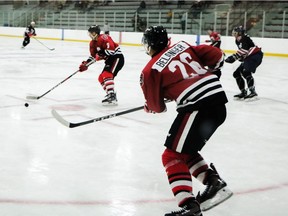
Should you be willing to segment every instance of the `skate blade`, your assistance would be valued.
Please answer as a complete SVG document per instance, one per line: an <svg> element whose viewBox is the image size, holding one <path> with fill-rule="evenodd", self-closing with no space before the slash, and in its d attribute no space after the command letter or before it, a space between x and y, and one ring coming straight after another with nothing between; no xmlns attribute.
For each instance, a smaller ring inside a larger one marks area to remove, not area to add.
<svg viewBox="0 0 288 216"><path fill-rule="evenodd" d="M246 97L245 102L250 102L259 100L261 99L257 96L255 96L251 98L247 98Z"/></svg>
<svg viewBox="0 0 288 216"><path fill-rule="evenodd" d="M236 101L244 101L244 98L240 98L234 97L233 99Z"/></svg>
<svg viewBox="0 0 288 216"><path fill-rule="evenodd" d="M217 193L214 197L210 199L205 201L206 202L201 203L201 209L202 211L206 211L211 209L227 200L233 195L233 193L229 188L225 187L223 188L217 192Z"/></svg>
<svg viewBox="0 0 288 216"><path fill-rule="evenodd" d="M101 104L104 106L117 106L118 104L117 100L116 102L111 102L109 103L105 102Z"/></svg>

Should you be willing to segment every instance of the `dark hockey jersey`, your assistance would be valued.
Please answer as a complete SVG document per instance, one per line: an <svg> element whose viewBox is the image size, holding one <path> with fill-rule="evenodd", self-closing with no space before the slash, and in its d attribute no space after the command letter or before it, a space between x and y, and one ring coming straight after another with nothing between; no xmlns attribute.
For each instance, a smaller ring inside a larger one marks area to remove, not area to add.
<svg viewBox="0 0 288 216"><path fill-rule="evenodd" d="M32 25L28 25L26 28L25 33L24 31L24 36L27 36L36 35L36 31L34 27Z"/></svg>
<svg viewBox="0 0 288 216"><path fill-rule="evenodd" d="M254 44L254 43L250 37L249 35L245 34L241 36L237 38L236 38L235 42L238 48L238 50L235 57L238 59L242 60L249 56L254 54L262 50L260 48Z"/></svg>
<svg viewBox="0 0 288 216"><path fill-rule="evenodd" d="M219 81L218 77L207 70L207 67L216 69L221 67L223 63L224 57L220 49L208 45L192 46L182 40L176 44L163 50L151 59L143 70L141 75L140 82L149 110L156 112L162 112L166 110L164 99L175 100L177 104L177 111L180 112L184 110L199 110L203 104L207 105L216 103L223 104L227 102L226 96Z"/></svg>

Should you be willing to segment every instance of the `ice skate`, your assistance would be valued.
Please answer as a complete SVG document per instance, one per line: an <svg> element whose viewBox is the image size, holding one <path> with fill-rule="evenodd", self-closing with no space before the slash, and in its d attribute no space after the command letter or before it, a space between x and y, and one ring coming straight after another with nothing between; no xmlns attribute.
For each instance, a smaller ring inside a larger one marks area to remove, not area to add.
<svg viewBox="0 0 288 216"><path fill-rule="evenodd" d="M209 170L208 176L208 180L206 185L206 189L201 193L199 192L195 199L200 203L201 207L201 210L204 211L208 210L214 207L223 202L232 196L233 194L231 190L227 188L227 186L226 182L222 179L220 177L213 164L209 165L212 169Z"/></svg>
<svg viewBox="0 0 288 216"><path fill-rule="evenodd" d="M102 100L102 104L106 106L116 105L118 104L117 101L116 93L110 93L106 95L104 100Z"/></svg>
<svg viewBox="0 0 288 216"><path fill-rule="evenodd" d="M247 92L244 88L244 90L242 90L240 94L238 94L234 95L234 99L237 100L242 100L247 96Z"/></svg>
<svg viewBox="0 0 288 216"><path fill-rule="evenodd" d="M257 99L258 94L256 93L255 88L256 87L251 87L250 89L249 87L250 94L249 94L244 97L245 101L247 99L251 100L251 99L255 100L253 99Z"/></svg>
<svg viewBox="0 0 288 216"><path fill-rule="evenodd" d="M188 200L186 204L183 205L182 209L181 209L177 211L173 211L170 213L166 213L165 216L202 216L202 215L199 203L197 202L195 198L192 198Z"/></svg>

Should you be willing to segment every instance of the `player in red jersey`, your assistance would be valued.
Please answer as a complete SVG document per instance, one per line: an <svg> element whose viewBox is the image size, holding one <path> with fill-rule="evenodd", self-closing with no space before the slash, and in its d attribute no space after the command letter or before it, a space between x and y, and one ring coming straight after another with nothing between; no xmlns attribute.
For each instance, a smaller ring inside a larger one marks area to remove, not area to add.
<svg viewBox="0 0 288 216"><path fill-rule="evenodd" d="M170 186L181 210L164 215L167 216L179 216L183 215L200 216L202 215L199 203L202 205L209 201L218 193L227 188L225 183L219 176L215 168L211 163L210 167L199 152L216 130L226 120L226 108L227 98L225 93L217 76L210 72L219 68L223 65L224 57L220 49L206 45L192 46L184 41L181 41L169 47L166 29L161 26L150 26L144 33L142 42L147 54L152 57L143 70L140 78L140 82L143 93L146 100L144 110L150 113L160 113L166 111L166 107L165 100L175 101L178 113L172 125L166 138L165 144L166 148L162 155L162 162L167 174ZM206 190L202 193L196 196L193 194L192 177L193 176L206 186ZM233 194L230 190L229 197Z"/></svg>
<svg viewBox="0 0 288 216"><path fill-rule="evenodd" d="M24 49L30 42L30 37L36 36L35 23L33 20L30 24L30 25L27 26L24 33L24 39L22 43L22 47L20 48Z"/></svg>
<svg viewBox="0 0 288 216"><path fill-rule="evenodd" d="M88 69L87 64L92 61L105 60L105 65L101 73L98 78L99 81L107 95L105 97L102 101L102 105L117 105L117 99L116 94L114 88L114 79L118 73L124 65L124 57L120 49L120 46L116 43L113 40L109 35L105 34L100 34L100 27L97 25L92 25L88 30L89 36L91 37L90 46L90 57L85 61L83 61L79 67L79 71L82 72Z"/></svg>
<svg viewBox="0 0 288 216"><path fill-rule="evenodd" d="M211 42L210 46L212 46L216 47L220 49L221 43L221 36L218 32L214 31L211 29L210 29L207 31L209 36L210 40L205 40L205 42ZM221 69L219 69L212 72L215 74L220 78L222 73Z"/></svg>
<svg viewBox="0 0 288 216"><path fill-rule="evenodd" d="M214 46L220 48L221 44L221 36L218 32L214 31L211 29L210 29L207 31L209 36L210 40L205 40L205 42L211 42L211 44L209 45Z"/></svg>
<svg viewBox="0 0 288 216"><path fill-rule="evenodd" d="M228 57L225 62L229 63L233 63L238 59L241 63L240 65L233 74L233 76L236 80L237 85L241 92L238 94L234 95L234 99L249 99L258 96L255 89L255 84L253 76L253 73L255 73L257 68L262 62L263 57L263 53L260 47L256 46L250 37L250 36L245 33L245 29L242 26L236 27L232 30L232 34L235 38L235 42L239 50L234 54ZM250 92L248 95L245 86L245 79Z"/></svg>

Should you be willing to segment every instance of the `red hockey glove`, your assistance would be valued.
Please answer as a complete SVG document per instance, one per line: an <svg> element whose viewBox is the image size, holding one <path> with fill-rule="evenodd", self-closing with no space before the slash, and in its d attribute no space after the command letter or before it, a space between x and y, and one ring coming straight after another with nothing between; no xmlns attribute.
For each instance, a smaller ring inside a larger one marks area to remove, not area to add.
<svg viewBox="0 0 288 216"><path fill-rule="evenodd" d="M95 59L97 61L103 60L102 56L101 58L98 54L96 54Z"/></svg>
<svg viewBox="0 0 288 216"><path fill-rule="evenodd" d="M36 32L35 34L34 32L33 36L37 36Z"/></svg>
<svg viewBox="0 0 288 216"><path fill-rule="evenodd" d="M144 107L144 111L147 113L151 113L155 114L155 112L149 109L147 105L147 102L145 102Z"/></svg>
<svg viewBox="0 0 288 216"><path fill-rule="evenodd" d="M83 61L81 65L79 67L79 71L82 72L87 70L88 68L88 66L86 66L87 62L85 61Z"/></svg>

